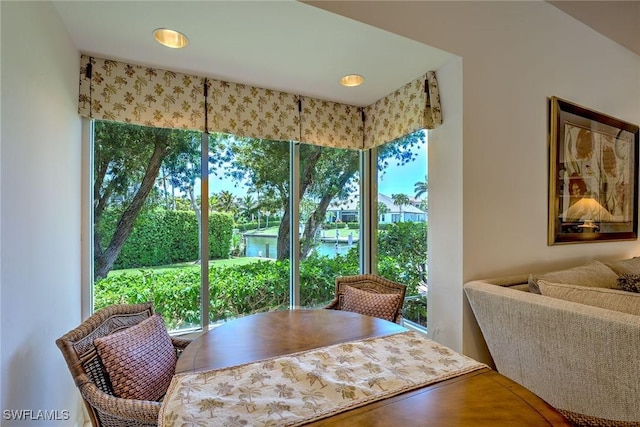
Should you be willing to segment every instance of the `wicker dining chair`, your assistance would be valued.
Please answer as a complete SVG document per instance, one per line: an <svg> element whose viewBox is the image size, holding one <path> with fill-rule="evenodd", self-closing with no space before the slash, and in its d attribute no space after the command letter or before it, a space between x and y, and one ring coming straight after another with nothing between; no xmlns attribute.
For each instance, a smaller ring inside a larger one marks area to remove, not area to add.
<svg viewBox="0 0 640 427"><path fill-rule="evenodd" d="M406 285L392 281L376 275L368 274L360 274L362 275L342 276L336 277L335 282L335 297L324 309L330 309L341 310L345 309L371 315L378 317L376 308L371 306L371 298L362 293L359 294L364 296L355 309L351 307L345 307L345 293L350 291L348 287L357 289L370 294L375 294L398 295L400 297L387 299L383 304L389 304L391 308L390 314L388 319L397 323L401 323L402 319L402 308L404 301L406 290Z"/></svg>
<svg viewBox="0 0 640 427"><path fill-rule="evenodd" d="M160 407L161 403L156 401L127 399L116 397L109 379L94 343L95 338L104 337L133 326L154 315L153 303L127 304L113 305L97 311L76 328L56 340L75 382L81 393L94 427L120 427L157 426ZM192 341L171 337L171 341L178 355Z"/></svg>

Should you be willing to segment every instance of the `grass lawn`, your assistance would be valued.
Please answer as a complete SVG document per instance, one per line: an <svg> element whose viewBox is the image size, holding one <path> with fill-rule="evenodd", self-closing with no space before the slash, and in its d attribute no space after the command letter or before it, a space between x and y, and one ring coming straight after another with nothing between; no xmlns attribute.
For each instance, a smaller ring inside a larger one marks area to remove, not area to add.
<svg viewBox="0 0 640 427"><path fill-rule="evenodd" d="M110 277L122 274L129 274L131 275L142 274L142 270L147 271L152 271L158 273L171 270L188 269L199 270L202 266L193 262L185 262L176 264L161 266L138 268L115 270L110 271L108 275ZM264 261L264 258L247 257L235 258L215 260L209 260L209 268L214 267L221 267L241 265L249 264L260 260Z"/></svg>

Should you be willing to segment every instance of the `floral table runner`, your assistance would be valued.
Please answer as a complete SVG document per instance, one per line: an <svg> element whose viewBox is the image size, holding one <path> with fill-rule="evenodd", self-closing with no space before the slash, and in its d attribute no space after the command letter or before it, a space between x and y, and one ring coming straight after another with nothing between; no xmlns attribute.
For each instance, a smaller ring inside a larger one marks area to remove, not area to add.
<svg viewBox="0 0 640 427"><path fill-rule="evenodd" d="M458 353L429 339L418 332L409 331L396 334L339 344L222 369L175 375L171 383L159 414L159 427L188 426L297 426L402 393L486 367L485 365Z"/></svg>

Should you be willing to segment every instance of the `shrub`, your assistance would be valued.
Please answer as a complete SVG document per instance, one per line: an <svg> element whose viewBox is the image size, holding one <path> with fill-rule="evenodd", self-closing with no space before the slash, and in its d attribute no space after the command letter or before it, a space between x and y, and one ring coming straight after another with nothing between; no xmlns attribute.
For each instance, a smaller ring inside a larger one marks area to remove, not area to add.
<svg viewBox="0 0 640 427"><path fill-rule="evenodd" d="M94 298L96 309L113 304L153 301L156 310L163 315L169 329L175 329L200 325L200 271L194 267L161 271L143 270L139 273L124 273L110 276L97 282L94 287ZM289 304L289 261L259 261L251 264L223 267L212 267L209 271L210 293L209 298L210 321L214 322L244 316L253 313L287 308ZM334 295L334 278L338 275L357 274L358 264L348 257L331 258L312 256L300 264L301 290L301 304L305 307L318 307L327 303Z"/></svg>
<svg viewBox="0 0 640 427"><path fill-rule="evenodd" d="M174 329L200 325L200 270L196 268L177 268L155 271L147 269L137 273L113 274L95 283L94 290L96 309L113 304L152 301L157 311L162 314L169 328ZM210 293L209 298L210 322L215 322L259 312L287 308L289 304L289 260L281 261L260 261L244 265L209 268ZM391 280L407 284L407 296L416 295L426 257L426 223L396 223L379 235L378 274ZM321 307L333 298L335 291L334 281L337 276L359 274L358 243L344 255L331 258L325 256L311 255L300 263L300 302L303 307ZM415 297L405 304L405 318L426 325L426 303L424 297ZM231 219L227 217L215 217L221 230L231 226Z"/></svg>
<svg viewBox="0 0 640 427"><path fill-rule="evenodd" d="M199 231L196 217L194 211L177 211L162 209L148 209L141 212L136 219L133 229L114 264L114 269L124 269L163 265L167 265L195 260L199 260ZM213 212L209 216L209 253L211 259L228 258L230 253L233 224L233 219L230 214ZM100 242L103 248L107 246L114 232L121 215L121 211L114 209L108 209L103 213L100 221L96 228Z"/></svg>

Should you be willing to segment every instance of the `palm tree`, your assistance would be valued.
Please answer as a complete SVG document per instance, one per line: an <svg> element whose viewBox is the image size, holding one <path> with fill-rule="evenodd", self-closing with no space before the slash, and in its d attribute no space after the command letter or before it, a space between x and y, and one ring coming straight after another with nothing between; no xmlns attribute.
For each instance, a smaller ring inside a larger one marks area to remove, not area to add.
<svg viewBox="0 0 640 427"><path fill-rule="evenodd" d="M204 399L199 402L200 412L207 411L209 411L211 417L215 416L214 415L214 410L215 410L224 406L223 402L222 402L218 399L211 398L208 398Z"/></svg>
<svg viewBox="0 0 640 427"><path fill-rule="evenodd" d="M382 216L385 214L390 212L389 208L388 207L385 203L381 202L378 202L377 208L378 220L381 221Z"/></svg>
<svg viewBox="0 0 640 427"><path fill-rule="evenodd" d="M240 393L238 397L241 403L246 407L249 412L251 407L255 411L255 404L252 399L255 397L261 396L262 393L259 387L253 386L240 387L239 389Z"/></svg>
<svg viewBox="0 0 640 427"><path fill-rule="evenodd" d="M281 418L279 419L283 419L282 413L291 411L291 407L285 403L280 401L273 401L267 405L268 411L268 415L276 414Z"/></svg>
<svg viewBox="0 0 640 427"><path fill-rule="evenodd" d="M394 204L399 207L400 213L400 222L402 222L402 207L410 204L410 200L408 196L404 194L400 193L398 194L392 194L392 199Z"/></svg>
<svg viewBox="0 0 640 427"><path fill-rule="evenodd" d="M256 209L256 202L252 195L248 194L243 197L239 198L238 203L240 207L240 214L244 217L249 221L253 220L253 215Z"/></svg>
<svg viewBox="0 0 640 427"><path fill-rule="evenodd" d="M232 213L235 217L237 210L237 202L233 194L228 191L224 190L217 193L217 205L216 207L219 211L224 212Z"/></svg>
<svg viewBox="0 0 640 427"><path fill-rule="evenodd" d="M415 198L417 199L424 194L427 194L428 190L428 176L425 175L425 181L421 182L416 182L414 186L415 194Z"/></svg>
<svg viewBox="0 0 640 427"><path fill-rule="evenodd" d="M209 211L211 212L215 212L220 209L219 208L219 198L217 194L211 194L209 198Z"/></svg>

